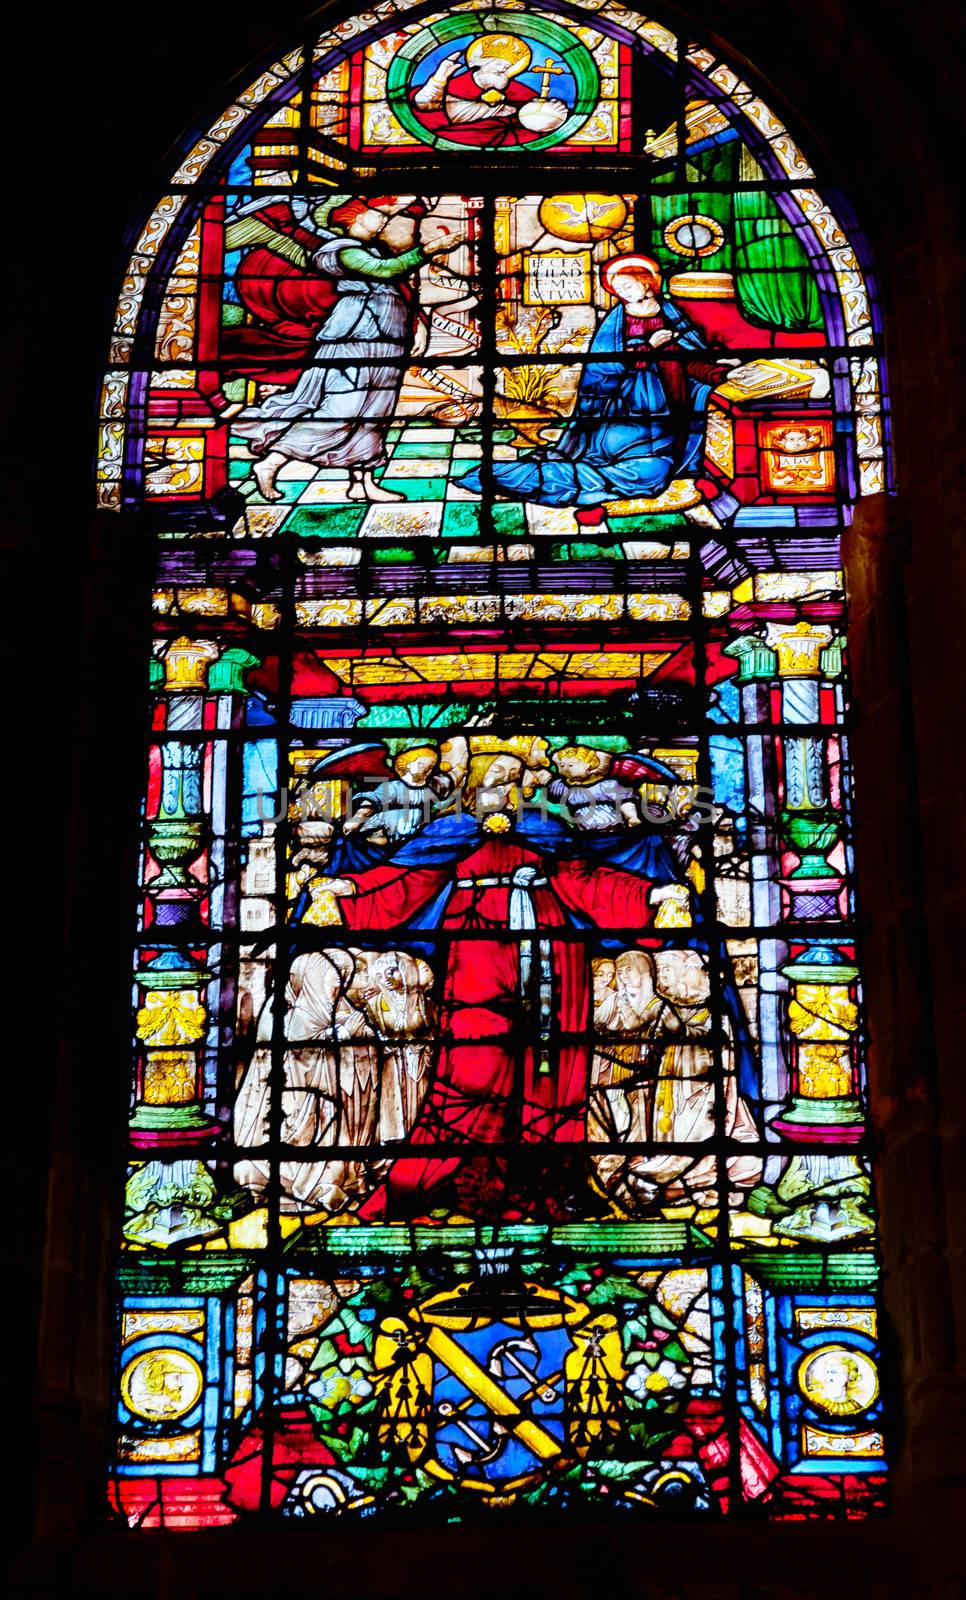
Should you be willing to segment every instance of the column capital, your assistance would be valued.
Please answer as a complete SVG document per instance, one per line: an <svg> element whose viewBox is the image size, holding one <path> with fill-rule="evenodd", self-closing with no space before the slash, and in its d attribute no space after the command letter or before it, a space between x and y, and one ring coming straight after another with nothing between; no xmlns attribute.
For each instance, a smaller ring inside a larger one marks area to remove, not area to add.
<svg viewBox="0 0 966 1600"><path fill-rule="evenodd" d="M833 631L828 625L816 625L803 620L793 624L779 623L768 623L766 632L769 644L777 653L779 675L783 678L821 677L821 655L834 637Z"/></svg>

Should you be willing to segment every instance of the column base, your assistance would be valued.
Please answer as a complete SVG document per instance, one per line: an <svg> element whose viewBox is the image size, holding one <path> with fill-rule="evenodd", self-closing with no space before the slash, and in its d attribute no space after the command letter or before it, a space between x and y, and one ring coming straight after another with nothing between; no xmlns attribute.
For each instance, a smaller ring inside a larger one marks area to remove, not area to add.
<svg viewBox="0 0 966 1600"><path fill-rule="evenodd" d="M788 1105L770 1126L776 1134L800 1144L852 1144L860 1141L865 1131L865 1120L861 1104L856 1097L813 1099L799 1095L793 1097Z"/></svg>

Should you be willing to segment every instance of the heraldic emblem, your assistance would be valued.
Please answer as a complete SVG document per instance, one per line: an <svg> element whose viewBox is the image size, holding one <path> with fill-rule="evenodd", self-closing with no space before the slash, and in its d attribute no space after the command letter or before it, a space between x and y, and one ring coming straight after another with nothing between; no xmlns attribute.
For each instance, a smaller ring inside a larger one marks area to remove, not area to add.
<svg viewBox="0 0 966 1600"><path fill-rule="evenodd" d="M486 1494L513 1492L555 1464L568 1465L620 1430L625 1368L617 1318L557 1291L522 1278L514 1270L512 1250L498 1247L478 1252L479 1276L422 1301L405 1315L388 1315L379 1326L374 1361L380 1374L381 1416L380 1439L440 1479Z"/></svg>

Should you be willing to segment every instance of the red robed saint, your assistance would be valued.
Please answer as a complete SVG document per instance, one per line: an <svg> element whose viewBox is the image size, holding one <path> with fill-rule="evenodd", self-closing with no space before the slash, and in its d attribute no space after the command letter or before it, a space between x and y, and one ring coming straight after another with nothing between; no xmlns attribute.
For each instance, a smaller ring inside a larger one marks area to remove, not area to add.
<svg viewBox="0 0 966 1600"><path fill-rule="evenodd" d="M522 129L515 116L487 117L472 121L452 122L445 109L429 110L416 106L414 111L425 127L457 142L475 146L494 146L527 142L537 137L537 131ZM451 78L446 86L446 98L478 102L483 100L483 93L470 70L464 70ZM538 98L537 91L518 81L510 80L502 92L504 103L517 107Z"/></svg>
<svg viewBox="0 0 966 1600"><path fill-rule="evenodd" d="M389 863L349 876L358 893L339 902L350 930L393 930L408 924L452 883L453 889L435 925L442 931L474 931L474 938L443 940L447 961L440 1013L440 1044L434 1082L410 1137L413 1144L470 1143L482 1146L522 1141L572 1144L583 1140L593 1044L586 1037L591 1005L590 953L582 939L553 939L552 931L570 925L569 911L602 928L639 928L652 921L648 882L634 874L577 860L557 861L511 835L475 835L454 864L427 867ZM428 1209L427 1192L456 1174L463 1164L457 1157L404 1157L394 1162L386 1185L363 1203L359 1215L368 1218ZM542 963L550 968L553 1045L541 1071L540 1028L534 1020ZM525 890L534 926L522 929L511 922L513 900ZM526 986L521 984L521 943L528 947L530 976Z"/></svg>

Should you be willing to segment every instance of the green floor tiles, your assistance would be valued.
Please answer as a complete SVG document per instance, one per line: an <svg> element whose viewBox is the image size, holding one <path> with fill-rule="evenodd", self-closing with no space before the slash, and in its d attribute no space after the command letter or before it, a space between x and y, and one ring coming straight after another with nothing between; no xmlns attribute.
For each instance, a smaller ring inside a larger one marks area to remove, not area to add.
<svg viewBox="0 0 966 1600"><path fill-rule="evenodd" d="M554 541L551 546L552 559L561 561L607 559L623 559L623 547L619 544L605 544L586 541Z"/></svg>
<svg viewBox="0 0 966 1600"><path fill-rule="evenodd" d="M524 509L521 503L494 503L491 508L494 532L499 538L514 539L524 539L528 538Z"/></svg>
<svg viewBox="0 0 966 1600"><path fill-rule="evenodd" d="M607 526L610 532L618 538L626 538L663 533L673 530L686 529L689 525L688 520L682 513L659 513L647 514L642 513L625 516L607 515Z"/></svg>
<svg viewBox="0 0 966 1600"><path fill-rule="evenodd" d="M450 538L478 536L480 529L480 508L477 504L455 502L446 504L443 515L442 534Z"/></svg>
<svg viewBox="0 0 966 1600"><path fill-rule="evenodd" d="M415 439L411 438L398 444L392 453L392 459L439 459L448 460L452 454L453 442L421 439L417 434Z"/></svg>
<svg viewBox="0 0 966 1600"><path fill-rule="evenodd" d="M363 504L331 505L296 506L282 526L285 532L306 536L336 539L352 539L357 535L368 508Z"/></svg>

